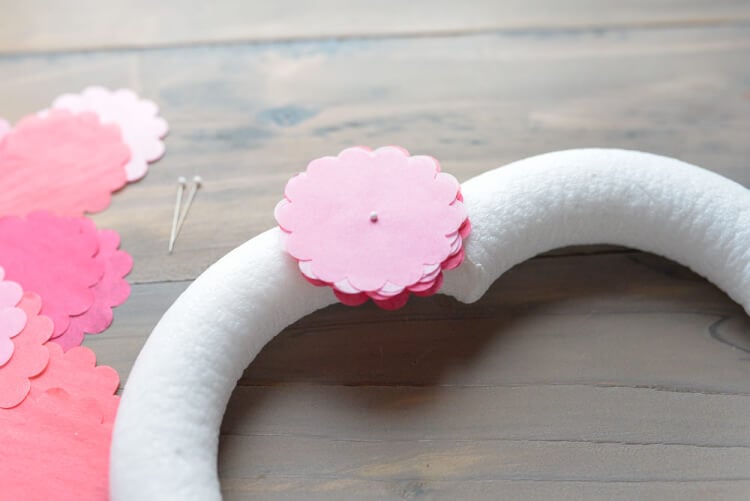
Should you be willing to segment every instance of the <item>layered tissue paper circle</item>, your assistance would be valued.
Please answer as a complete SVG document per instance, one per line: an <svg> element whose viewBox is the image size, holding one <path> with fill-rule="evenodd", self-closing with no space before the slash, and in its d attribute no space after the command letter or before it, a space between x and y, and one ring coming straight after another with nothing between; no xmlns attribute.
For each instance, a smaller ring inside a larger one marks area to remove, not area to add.
<svg viewBox="0 0 750 501"><path fill-rule="evenodd" d="M119 126L124 140L131 152L131 157L125 168L128 182L139 180L147 173L148 164L157 160L164 154L165 148L162 139L168 132L167 122L158 115L158 107L152 101L141 99L131 90L123 89L112 91L102 87L93 86L87 88L80 94L64 94L56 99L51 106L55 109L66 109L77 113L87 111L96 113L104 124L115 124Z"/></svg>
<svg viewBox="0 0 750 501"><path fill-rule="evenodd" d="M3 467L0 472L3 499L106 499L108 487L108 463L112 427L120 399L115 394L120 379L112 367L96 366L94 353L86 347L77 347L66 352L54 343L45 343L52 331L52 321L38 314L42 302L37 295L25 293L20 305L30 317L26 327L16 338L20 341L11 360L0 369L0 446L3 452Z"/></svg>
<svg viewBox="0 0 750 501"><path fill-rule="evenodd" d="M0 215L24 215L35 210L48 210L60 215L81 215L85 212L96 212L105 209L110 203L111 193L123 187L126 182L125 165L130 159L130 152L117 126L102 124L95 113L75 114L66 110L53 110L42 115L34 115L24 118L0 140L0 177L3 187L3 195L0 199Z"/></svg>
<svg viewBox="0 0 750 501"><path fill-rule="evenodd" d="M47 317L40 315L42 302L39 296L30 292L25 292L18 306L24 313L27 319L23 330L13 338L14 350L12 357L4 365L0 366L0 409L6 409L15 407L25 399L31 388L30 379L40 374L47 366L50 356L49 351L45 344L53 333L53 322Z"/></svg>
<svg viewBox="0 0 750 501"><path fill-rule="evenodd" d="M81 218L61 218L48 213L38 212L25 217L0 217L0 261L5 270L7 278L21 284L24 290L36 292L44 298L43 314L51 318L55 325L54 337L61 335L68 327L70 316L84 314L94 302L92 287L101 280L104 273L104 264L94 259L99 248L96 230L92 221Z"/></svg>
<svg viewBox="0 0 750 501"><path fill-rule="evenodd" d="M0 409L0 442L3 452L3 466L0 470L0 483L3 499L14 500L55 500L59 501L102 500L108 499L109 452L112 432L112 422L99 407L95 399L86 397L76 397L63 388L53 388L27 399L22 406L8 410Z"/></svg>
<svg viewBox="0 0 750 501"><path fill-rule="evenodd" d="M463 260L463 241L468 235L470 228L457 181L453 176L441 172L437 160L428 156L410 156L406 149L390 146L373 151L363 147L348 148L335 157L324 157L312 161L304 172L291 179L286 186L285 197L276 207L275 218L286 235L286 249L298 262L301 272L312 284L332 287L337 297L345 304L358 305L370 298L383 309L395 309L404 305L410 295L432 295L440 289L443 271L458 266Z"/></svg>
<svg viewBox="0 0 750 501"><path fill-rule="evenodd" d="M0 263L4 268L7 279L19 283L24 290L38 293L44 300L42 313L51 318L54 323L53 339L58 340L66 348L80 343L84 333L97 333L107 328L112 320L112 307L122 304L129 294L130 288L124 278L132 266L132 259L125 252L117 250L120 238L114 231L98 231L91 220L82 217L68 218L60 217L44 212L36 212L24 217L0 217Z"/></svg>
<svg viewBox="0 0 750 501"><path fill-rule="evenodd" d="M0 266L0 367L8 362L13 354L15 346L12 339L22 332L27 322L27 317L23 309L18 306L23 296L23 290L19 284L4 279L5 274L4 269Z"/></svg>
<svg viewBox="0 0 750 501"><path fill-rule="evenodd" d="M119 249L120 239L118 232L110 230L98 230L97 234L99 245L95 259L103 264L104 272L100 281L91 288L94 298L91 307L82 314L70 317L70 321L66 330L53 340L65 349L80 345L83 340L85 334L97 334L102 332L110 326L113 320L113 308L123 304L130 295L130 286L124 277L132 270L133 260L129 254Z"/></svg>
<svg viewBox="0 0 750 501"><path fill-rule="evenodd" d="M29 394L30 398L36 397L49 389L62 388L76 398L89 398L94 400L105 419L113 422L120 397L114 396L119 384L119 377L116 371L108 366L97 366L95 353L87 347L75 347L65 353L59 345L52 343L46 343L49 354L49 361L45 369L38 375L30 379L31 387Z"/></svg>

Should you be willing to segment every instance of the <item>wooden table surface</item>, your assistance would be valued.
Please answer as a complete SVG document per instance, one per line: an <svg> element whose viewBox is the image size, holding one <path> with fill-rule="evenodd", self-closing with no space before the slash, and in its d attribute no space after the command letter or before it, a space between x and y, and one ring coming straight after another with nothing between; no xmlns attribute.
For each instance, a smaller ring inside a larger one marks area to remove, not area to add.
<svg viewBox="0 0 750 501"><path fill-rule="evenodd" d="M0 114L12 121L47 106L54 96L93 84L130 88L159 103L171 126L165 159L153 165L146 179L117 193L110 208L92 217L100 227L116 229L135 261L132 298L116 311L112 329L86 340L101 362L117 368L124 383L141 346L162 313L199 273L230 249L275 224L271 213L287 179L312 159L357 144L401 144L414 153L431 154L461 180L510 161L552 150L589 146L632 148L678 157L750 185L750 3L743 0L709 0L598 2L593 0L365 1L183 2L36 0L4 3L0 20ZM638 251L609 247L562 249L524 263L500 278L481 301L466 306L446 297L417 298L397 312L331 306L289 327L266 347L239 382L223 425L219 468L226 499L567 499L750 500L750 322L739 306L706 281L677 264ZM177 176L198 174L206 179L172 257L165 253Z"/></svg>

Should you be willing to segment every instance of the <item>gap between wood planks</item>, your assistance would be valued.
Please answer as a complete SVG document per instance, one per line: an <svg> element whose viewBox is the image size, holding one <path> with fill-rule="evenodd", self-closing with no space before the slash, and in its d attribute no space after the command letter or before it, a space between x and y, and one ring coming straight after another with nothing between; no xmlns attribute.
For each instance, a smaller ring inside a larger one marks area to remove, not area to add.
<svg viewBox="0 0 750 501"><path fill-rule="evenodd" d="M112 53L172 49L245 46L268 46L292 44L318 43L327 41L344 42L421 39L432 38L453 38L485 35L512 36L528 35L537 37L569 35L592 33L601 34L626 31L648 31L727 27L750 28L750 20L734 20L730 18L716 18L697 21L686 20L593 24L566 27L538 25L521 28L438 29L430 31L416 32L407 31L391 33L371 33L291 37L206 40L167 42L158 42L145 45L136 44L119 46L80 47L38 50L16 50L4 52L0 46L0 58L29 57L44 57L60 55L92 53Z"/></svg>

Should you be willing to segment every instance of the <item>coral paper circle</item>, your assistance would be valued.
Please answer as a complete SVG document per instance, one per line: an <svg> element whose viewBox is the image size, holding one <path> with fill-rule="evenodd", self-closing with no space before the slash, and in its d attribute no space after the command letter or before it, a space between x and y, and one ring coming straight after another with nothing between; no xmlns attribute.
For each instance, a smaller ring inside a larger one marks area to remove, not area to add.
<svg viewBox="0 0 750 501"><path fill-rule="evenodd" d="M3 195L0 199L0 215L23 215L36 210L47 210L60 215L82 215L86 212L96 212L105 209L110 203L111 193L123 187L126 181L125 164L130 160L130 152L116 125L103 125L94 113L74 114L66 110L53 110L42 116L34 115L24 118L0 140L0 178L3 184Z"/></svg>
<svg viewBox="0 0 750 501"><path fill-rule="evenodd" d="M0 470L0 484L2 488L2 498L10 500L54 500L58 501L103 500L108 499L108 484L109 453L112 430L112 420L107 418L93 398L77 397L62 388L52 388L35 397L29 397L23 405L13 409L0 409L0 442L3 448L3 466Z"/></svg>
<svg viewBox="0 0 750 501"><path fill-rule="evenodd" d="M77 398L90 398L94 400L105 418L111 422L114 418L119 398L114 395L119 385L119 376L113 368L105 365L97 366L95 353L88 348L80 346L64 352L60 346L51 342L46 344L49 354L49 362L46 368L39 374L30 380L31 384L30 397L35 397L50 389L57 388L62 388Z"/></svg>

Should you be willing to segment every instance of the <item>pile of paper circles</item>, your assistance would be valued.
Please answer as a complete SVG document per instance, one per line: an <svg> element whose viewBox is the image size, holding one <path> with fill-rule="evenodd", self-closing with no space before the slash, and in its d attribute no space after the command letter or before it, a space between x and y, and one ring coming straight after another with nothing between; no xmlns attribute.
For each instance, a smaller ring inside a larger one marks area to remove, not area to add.
<svg viewBox="0 0 750 501"><path fill-rule="evenodd" d="M312 161L304 172L294 177L287 183L283 199L276 207L275 216L286 237L286 250L295 258L304 277L314 285L331 287L341 302L348 305L359 305L370 299L385 310L403 307L410 295L426 296L435 294L442 285L443 271L456 268L464 259L463 240L470 234L471 228L458 183L454 177L441 171L437 160L428 156L412 156L402 147L388 146L373 151L364 147L348 148L335 157L324 157Z"/></svg>
<svg viewBox="0 0 750 501"><path fill-rule="evenodd" d="M130 90L111 91L93 86L78 94L67 94L55 99L51 107L21 119L13 126L0 119L0 355L0 448L4 451L0 479L3 499L108 499L108 453L117 402L118 374L111 367L97 366L94 353L81 345L85 335L105 332L113 320L113 308L124 303L131 291L125 278L133 266L132 257L121 249L118 232L98 228L84 214L103 210L109 205L112 193L147 174L148 164L162 156L167 125L153 102L141 99Z"/></svg>

